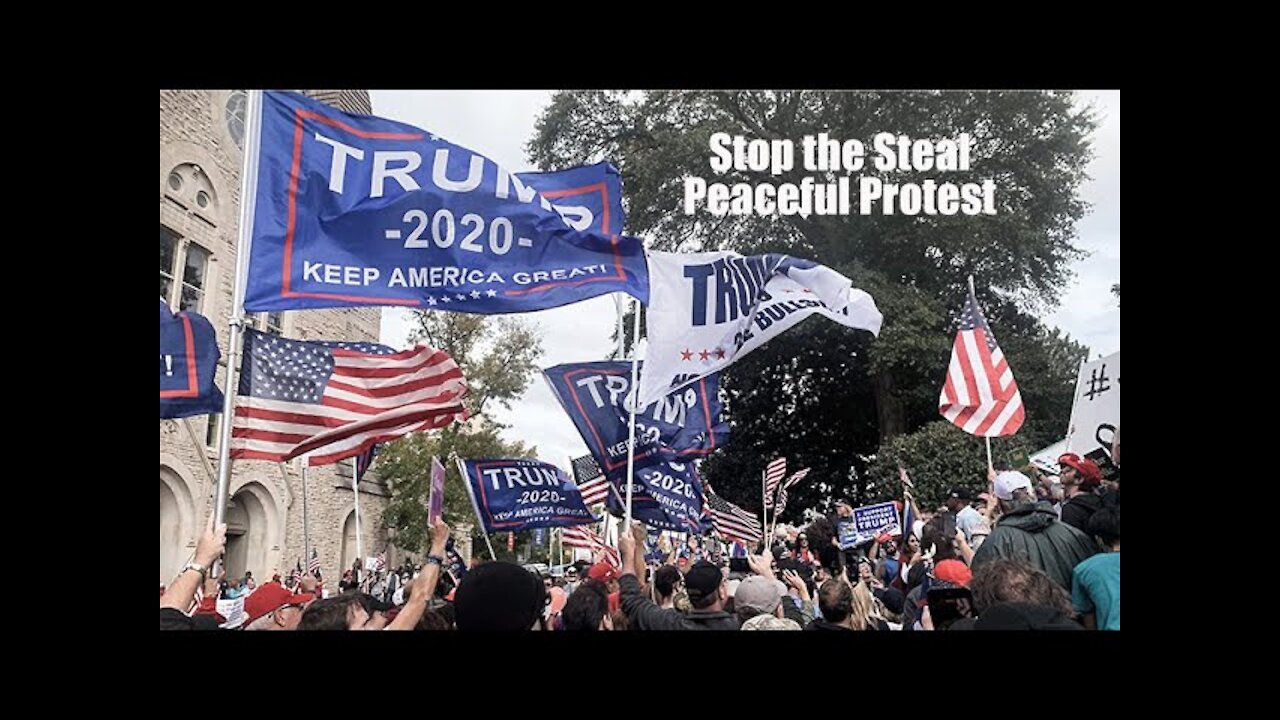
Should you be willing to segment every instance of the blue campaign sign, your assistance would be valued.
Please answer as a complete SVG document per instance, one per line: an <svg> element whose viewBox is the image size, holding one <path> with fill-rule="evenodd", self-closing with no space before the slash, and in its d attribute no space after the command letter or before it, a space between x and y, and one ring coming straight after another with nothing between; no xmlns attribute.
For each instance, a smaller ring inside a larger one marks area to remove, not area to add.
<svg viewBox="0 0 1280 720"><path fill-rule="evenodd" d="M560 365L543 371L560 404L568 414L599 464L606 473L625 471L628 456L629 406L624 400L629 394L632 365L628 362L590 362ZM636 464L643 465L670 460L689 460L706 456L728 441L729 425L721 422L717 375L710 375L644 408L636 417Z"/></svg>
<svg viewBox="0 0 1280 720"><path fill-rule="evenodd" d="M573 526L597 521L584 504L578 488L558 467L535 460L517 459L483 459L458 462L486 533L523 531L536 528Z"/></svg>
<svg viewBox="0 0 1280 720"><path fill-rule="evenodd" d="M632 517L653 528L701 534L707 529L702 522L703 494L701 483L692 463L668 462L635 469L636 481L632 488ZM617 498L611 493L608 502L608 510L615 515L623 516L625 512L625 472L621 478L621 489Z"/></svg>
<svg viewBox="0 0 1280 720"><path fill-rule="evenodd" d="M215 375L220 354L214 329L207 318L191 312L172 313L162 298L160 304L160 418L179 418L196 415L220 413L223 408L224 396L215 383Z"/></svg>
<svg viewBox="0 0 1280 720"><path fill-rule="evenodd" d="M838 542L841 549L848 549L856 546L859 542L856 526L852 518L843 518L837 521L836 530L838 537Z"/></svg>
<svg viewBox="0 0 1280 720"><path fill-rule="evenodd" d="M626 292L648 303L648 276L642 241L622 235L621 187L617 171L606 163L554 173L511 174L489 159L418 128L378 117L348 114L295 93L264 92L246 311L260 311L347 306L394 305L485 314L523 312L558 306L613 292Z"/></svg>
<svg viewBox="0 0 1280 720"><path fill-rule="evenodd" d="M896 505L892 502L886 502L857 508L853 512L854 530L857 539L854 544L860 544L873 539L883 532L893 535L899 532L899 519Z"/></svg>

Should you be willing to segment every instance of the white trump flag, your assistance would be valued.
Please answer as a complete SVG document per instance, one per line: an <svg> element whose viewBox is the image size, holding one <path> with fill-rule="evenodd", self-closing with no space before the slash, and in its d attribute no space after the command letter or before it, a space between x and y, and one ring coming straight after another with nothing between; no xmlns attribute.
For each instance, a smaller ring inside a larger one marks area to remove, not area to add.
<svg viewBox="0 0 1280 720"><path fill-rule="evenodd" d="M786 255L772 254L745 257L732 252L685 254L649 251L648 260L651 293L647 316L648 342L639 387L641 408L666 396L671 390L716 372L812 314L820 314L848 327L868 330L877 336L883 319L870 294L852 287L851 280L823 265Z"/></svg>

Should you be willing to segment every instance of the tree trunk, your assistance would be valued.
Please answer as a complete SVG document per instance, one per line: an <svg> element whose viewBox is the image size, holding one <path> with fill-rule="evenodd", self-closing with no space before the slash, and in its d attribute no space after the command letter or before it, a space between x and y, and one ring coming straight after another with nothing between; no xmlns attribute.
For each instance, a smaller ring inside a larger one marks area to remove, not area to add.
<svg viewBox="0 0 1280 720"><path fill-rule="evenodd" d="M905 415L902 401L894 391L895 385L890 371L886 369L876 373L874 377L880 440L881 446L893 437L905 432Z"/></svg>

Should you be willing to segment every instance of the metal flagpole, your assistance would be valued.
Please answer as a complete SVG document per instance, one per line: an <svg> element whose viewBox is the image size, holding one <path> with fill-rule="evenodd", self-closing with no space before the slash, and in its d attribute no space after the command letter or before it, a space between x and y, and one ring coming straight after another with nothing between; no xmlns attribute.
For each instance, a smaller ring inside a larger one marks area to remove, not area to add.
<svg viewBox="0 0 1280 720"><path fill-rule="evenodd" d="M358 461L353 460L353 492L355 500L354 511L355 512L357 556L359 562L363 565L363 558L359 508L358 471Z"/></svg>
<svg viewBox="0 0 1280 720"><path fill-rule="evenodd" d="M631 380L630 388L629 437L629 447L626 496L625 527L630 532L632 516L632 485L634 480L635 430L635 419L638 401L638 389L637 385L638 371L638 345L640 330L640 304L637 298L633 305L635 314L633 329Z"/></svg>
<svg viewBox="0 0 1280 720"><path fill-rule="evenodd" d="M762 532L767 532L768 526L768 508L767 483L766 479L767 477L766 470L762 470L762 513L763 519ZM767 550L770 546L767 537L764 537L764 546Z"/></svg>
<svg viewBox="0 0 1280 720"><path fill-rule="evenodd" d="M975 308L977 310L977 304L975 288L973 276L969 275L967 279L970 296L973 297ZM988 469L993 469L990 439L989 437L984 437L988 464Z"/></svg>
<svg viewBox="0 0 1280 720"><path fill-rule="evenodd" d="M492 546L487 529L482 517L463 462L454 452L451 456L455 461L461 477L464 487L467 491L469 496L478 522L491 555L491 559L496 561L496 554Z"/></svg>
<svg viewBox="0 0 1280 720"><path fill-rule="evenodd" d="M244 319L243 306L247 280L248 260L251 246L256 196L258 157L261 131L262 90L249 90L246 111L240 199L239 238L236 256L235 283L229 328L227 372L222 424L220 428L219 471L215 501L215 524L224 524L230 479L230 449L241 345L241 338ZM215 571L220 563L215 562Z"/></svg>
<svg viewBox="0 0 1280 720"><path fill-rule="evenodd" d="M1077 379L1069 423L1070 423L1066 439L1067 443L1064 452L1072 452L1072 448L1075 431L1074 422L1076 415L1076 409L1080 395L1080 388L1083 368L1088 359L1087 355L1080 360L1077 372Z"/></svg>
<svg viewBox="0 0 1280 720"><path fill-rule="evenodd" d="M308 490L307 479L307 465L309 458L309 454L302 457L302 486L304 521L304 562L306 565L306 572L312 572L309 570L310 562L309 525ZM281 468L283 473L285 466L281 462Z"/></svg>
<svg viewBox="0 0 1280 720"><path fill-rule="evenodd" d="M617 319L617 326L616 330L618 339L616 353L616 359L620 361L625 357L624 316L624 308L626 296L621 293L615 293L614 296Z"/></svg>

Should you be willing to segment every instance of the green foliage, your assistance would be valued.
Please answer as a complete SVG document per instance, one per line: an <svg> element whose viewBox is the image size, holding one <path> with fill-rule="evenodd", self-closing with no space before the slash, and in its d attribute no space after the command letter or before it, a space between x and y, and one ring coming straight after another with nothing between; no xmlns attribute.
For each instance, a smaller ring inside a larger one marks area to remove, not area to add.
<svg viewBox="0 0 1280 720"><path fill-rule="evenodd" d="M906 469L915 487L914 494L919 508L923 511L939 507L952 487L961 486L968 488L975 494L985 491L987 486L987 464L984 440L966 433L944 419L929 423L911 434L896 437L883 446L871 466L867 502L875 502L902 498L902 487L898 472L899 464ZM1016 456L1033 452L1040 448L1032 447L1020 434L1007 438L991 439L993 465L998 469L1010 467Z"/></svg>
<svg viewBox="0 0 1280 720"><path fill-rule="evenodd" d="M392 538L397 547L410 552L424 551L428 536L426 529L431 457L438 457L446 469L444 519L449 524L477 523L469 497L453 458L533 458L537 450L520 442L506 442L498 433L504 428L486 415L493 401L506 407L524 393L543 349L535 327L514 319L455 313L418 312L415 338L448 353L461 366L470 390L465 401L472 418L465 424L456 424L437 432L412 434L383 447L375 466L392 490L392 499L382 515L382 527L393 529ZM484 541L479 527L473 532L473 552L480 552Z"/></svg>

